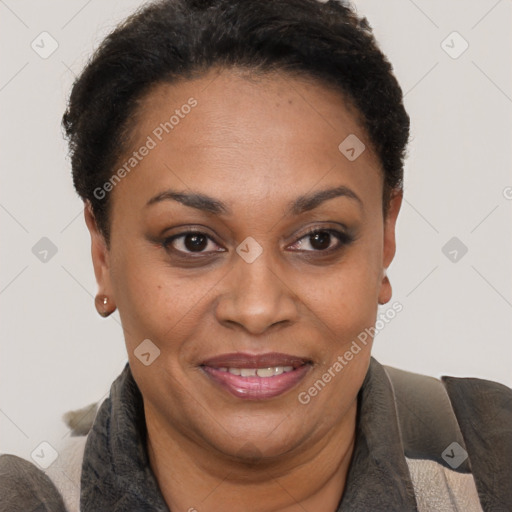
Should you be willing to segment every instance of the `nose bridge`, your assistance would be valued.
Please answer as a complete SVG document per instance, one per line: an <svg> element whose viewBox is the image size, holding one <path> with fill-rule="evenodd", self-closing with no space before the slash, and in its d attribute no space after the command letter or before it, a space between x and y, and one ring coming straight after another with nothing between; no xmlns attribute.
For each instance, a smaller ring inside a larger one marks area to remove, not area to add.
<svg viewBox="0 0 512 512"><path fill-rule="evenodd" d="M217 313L219 321L241 324L249 331L254 333L261 332L275 323L295 319L296 311L291 291L279 275L279 270L274 257L269 249L265 249L254 240L240 243L234 263L235 268L230 272L229 281L229 290L218 304Z"/></svg>
<svg viewBox="0 0 512 512"><path fill-rule="evenodd" d="M275 294L281 283L277 275L275 261L269 249L258 254L253 261L247 260L240 256L240 260L236 262L236 267L235 272L239 278L239 283L250 295L254 295L257 299L259 294L266 294L267 299L271 299L270 295ZM275 282L277 279L278 283Z"/></svg>

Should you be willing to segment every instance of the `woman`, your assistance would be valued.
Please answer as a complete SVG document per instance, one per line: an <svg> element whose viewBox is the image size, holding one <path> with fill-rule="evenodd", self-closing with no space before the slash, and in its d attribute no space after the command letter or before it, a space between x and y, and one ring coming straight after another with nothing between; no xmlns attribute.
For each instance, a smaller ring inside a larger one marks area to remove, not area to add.
<svg viewBox="0 0 512 512"><path fill-rule="evenodd" d="M75 83L63 121L70 144L75 187L84 201L85 220L91 235L93 263L99 290L95 306L103 317L119 309L130 363L112 386L110 397L92 411L92 425L75 415L71 420L79 434L45 473L13 455L0 457L3 510L166 511L270 511L511 510L512 390L490 381L444 377L442 381L382 366L370 355L378 305L391 301L391 285L385 273L395 254L395 225L402 199L403 158L410 128L400 88L367 23L341 2L308 0L169 0L147 5L109 35Z"/></svg>

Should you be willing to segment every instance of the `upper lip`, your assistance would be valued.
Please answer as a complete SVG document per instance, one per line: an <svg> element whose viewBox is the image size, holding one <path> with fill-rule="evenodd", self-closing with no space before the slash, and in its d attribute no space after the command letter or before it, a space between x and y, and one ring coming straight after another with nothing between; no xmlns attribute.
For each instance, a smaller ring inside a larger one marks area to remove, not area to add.
<svg viewBox="0 0 512 512"><path fill-rule="evenodd" d="M261 368L281 366L290 366L297 368L303 365L311 362L311 360L297 356L281 353L274 352L270 353L259 354L237 353L222 354L208 359L202 362L200 366L206 366L214 368L220 368L224 367L231 368Z"/></svg>

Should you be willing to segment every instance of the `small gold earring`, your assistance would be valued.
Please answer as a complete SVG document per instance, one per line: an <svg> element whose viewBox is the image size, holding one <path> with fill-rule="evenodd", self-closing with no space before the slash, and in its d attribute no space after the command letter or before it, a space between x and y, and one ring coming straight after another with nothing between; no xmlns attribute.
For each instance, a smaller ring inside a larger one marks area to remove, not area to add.
<svg viewBox="0 0 512 512"><path fill-rule="evenodd" d="M387 269L384 269L383 272L383 277L382 284L387 283L390 288L391 286L389 279L387 275ZM387 303L389 301L381 301L379 297L378 304L383 305Z"/></svg>
<svg viewBox="0 0 512 512"><path fill-rule="evenodd" d="M98 312L101 316L105 318L107 317L115 311L116 307L108 309L107 308L109 302L109 298L105 295L97 295L95 299L95 305Z"/></svg>

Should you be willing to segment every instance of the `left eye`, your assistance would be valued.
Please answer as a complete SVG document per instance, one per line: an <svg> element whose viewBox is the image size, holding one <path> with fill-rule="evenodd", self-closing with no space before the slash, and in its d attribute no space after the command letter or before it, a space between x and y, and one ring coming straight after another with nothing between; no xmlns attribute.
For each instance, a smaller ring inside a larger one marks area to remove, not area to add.
<svg viewBox="0 0 512 512"><path fill-rule="evenodd" d="M298 240L294 245L299 247L299 250L303 250L307 252L318 251L328 251L336 249L336 245L340 246L345 245L350 241L349 236L344 233L334 230L318 230L318 229L309 232ZM313 249L305 248L308 244ZM334 237L336 240L332 246L333 239Z"/></svg>

